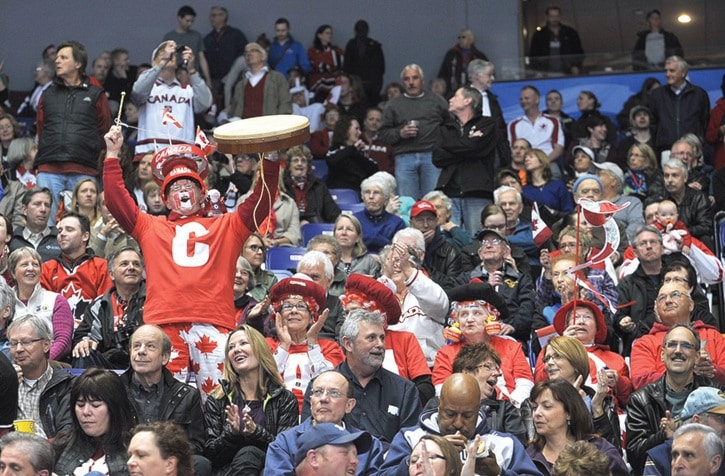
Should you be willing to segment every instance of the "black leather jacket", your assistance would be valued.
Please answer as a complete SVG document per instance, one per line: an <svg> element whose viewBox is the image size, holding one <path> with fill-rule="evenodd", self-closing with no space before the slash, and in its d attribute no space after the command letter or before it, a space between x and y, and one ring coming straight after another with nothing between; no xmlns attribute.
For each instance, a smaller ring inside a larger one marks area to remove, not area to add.
<svg viewBox="0 0 725 476"><path fill-rule="evenodd" d="M50 380L41 394L39 399L40 419L47 437L52 438L61 431L70 427L72 422L70 398L70 390L74 379L71 374L61 369L53 369L53 374Z"/></svg>
<svg viewBox="0 0 725 476"><path fill-rule="evenodd" d="M56 450L58 455L53 474L60 476L72 476L75 469L87 461L95 454L97 450L96 446L84 440L78 440L70 446L67 446L60 451ZM128 445L124 444L111 446L104 446L103 450L107 467L110 475L117 476L129 475L127 465L128 456L126 450Z"/></svg>
<svg viewBox="0 0 725 476"><path fill-rule="evenodd" d="M164 367L162 371L162 382L163 387L162 398L159 409L158 421L172 421L185 430L191 444L194 454L202 455L204 448L204 419L199 392L194 388L174 378L172 374ZM139 418L140 410L130 392L127 397L134 411L133 416L134 425L140 423ZM129 369L120 377L127 390L132 384L133 369Z"/></svg>
<svg viewBox="0 0 725 476"><path fill-rule="evenodd" d="M444 288L449 288L455 285L454 281L456 277L460 275L462 271L462 263L460 254L453 245L446 241L444 237L438 229L435 230L435 235L429 244L426 245L425 256L423 264L425 269L429 272L431 279Z"/></svg>
<svg viewBox="0 0 725 476"><path fill-rule="evenodd" d="M660 379L632 393L627 406L626 435L626 449L628 460L632 466L634 474L642 474L646 457L646 452L658 445L664 443L667 438L665 432L660 429L660 421L670 407L665 398L665 374ZM691 391L701 386L721 387L722 386L706 378L695 375Z"/></svg>
<svg viewBox="0 0 725 476"><path fill-rule="evenodd" d="M204 419L204 424L206 431L206 439L204 445L204 456L210 459L215 468L226 466L243 446L254 445L266 452L267 447L276 437L279 433L298 424L299 414L299 408L297 400L293 393L282 387L271 387L265 399L263 405L266 422L266 427L257 426L254 432L248 435L242 434L233 434L227 422L225 409L230 403L226 397L217 397L213 394L208 397L205 404Z"/></svg>

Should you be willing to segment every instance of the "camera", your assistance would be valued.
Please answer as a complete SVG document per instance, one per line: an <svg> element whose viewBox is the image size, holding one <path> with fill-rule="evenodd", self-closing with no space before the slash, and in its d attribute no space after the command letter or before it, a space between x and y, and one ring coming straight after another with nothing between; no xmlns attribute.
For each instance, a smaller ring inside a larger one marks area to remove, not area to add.
<svg viewBox="0 0 725 476"><path fill-rule="evenodd" d="M182 44L183 45L178 45L176 48L176 53L180 55L182 54L187 46ZM188 60L184 59L183 59L179 68L185 70L188 68Z"/></svg>

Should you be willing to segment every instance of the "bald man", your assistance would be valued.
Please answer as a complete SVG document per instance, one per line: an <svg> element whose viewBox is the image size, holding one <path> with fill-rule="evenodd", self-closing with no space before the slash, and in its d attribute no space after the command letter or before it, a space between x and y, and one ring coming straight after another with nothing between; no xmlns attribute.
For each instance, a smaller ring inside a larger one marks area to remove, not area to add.
<svg viewBox="0 0 725 476"><path fill-rule="evenodd" d="M380 471L380 475L408 475L408 467L405 462L422 436L426 434L431 434L443 436L457 447L463 457L464 451L476 435L481 435L483 439L492 449L488 456L476 459L476 475L540 475L525 451L524 447L513 435L490 431L483 415L479 412L480 398L480 388L475 378L469 374L454 373L445 380L442 387L438 408L423 411L416 426L404 428L396 435L391 445L386 459Z"/></svg>

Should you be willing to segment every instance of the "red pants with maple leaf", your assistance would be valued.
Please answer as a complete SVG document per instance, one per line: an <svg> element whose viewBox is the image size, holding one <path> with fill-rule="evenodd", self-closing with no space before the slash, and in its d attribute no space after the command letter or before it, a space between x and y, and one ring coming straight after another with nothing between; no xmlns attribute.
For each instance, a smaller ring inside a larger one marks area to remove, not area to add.
<svg viewBox="0 0 725 476"><path fill-rule="evenodd" d="M204 401L209 393L217 386L222 374L225 356L225 343L231 330L210 324L196 323L177 323L173 324L165 324L160 326L170 338L172 345L171 357L166 368L179 380L188 382L192 371L195 375L196 385Z"/></svg>

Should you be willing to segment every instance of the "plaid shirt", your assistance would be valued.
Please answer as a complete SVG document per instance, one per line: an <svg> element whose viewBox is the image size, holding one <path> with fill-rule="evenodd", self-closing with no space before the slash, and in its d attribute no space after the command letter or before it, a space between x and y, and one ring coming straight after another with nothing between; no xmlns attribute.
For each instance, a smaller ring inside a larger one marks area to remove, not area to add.
<svg viewBox="0 0 725 476"><path fill-rule="evenodd" d="M18 419L25 419L34 420L36 424L36 428L42 429L42 423L40 418L39 401L40 396L53 376L53 370L49 364L39 379L32 381L23 377L22 381L19 386L18 393Z"/></svg>

